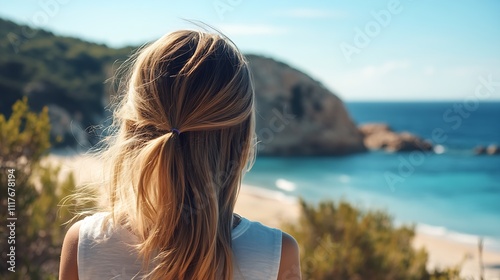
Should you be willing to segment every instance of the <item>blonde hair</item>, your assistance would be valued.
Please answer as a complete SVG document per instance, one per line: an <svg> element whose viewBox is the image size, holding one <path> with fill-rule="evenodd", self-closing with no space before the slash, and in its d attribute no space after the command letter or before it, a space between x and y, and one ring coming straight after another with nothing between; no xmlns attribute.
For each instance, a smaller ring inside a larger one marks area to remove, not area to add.
<svg viewBox="0 0 500 280"><path fill-rule="evenodd" d="M254 139L254 95L249 68L244 57L230 40L221 35L195 31L182 30L168 34L140 51L132 65L121 100L114 113L113 123L116 130L102 156L109 168L104 209L112 213L111 220L116 224L124 225L141 240L136 246L148 279L231 279L233 274L233 260L231 246L231 234L234 208L242 177L253 157Z"/></svg>

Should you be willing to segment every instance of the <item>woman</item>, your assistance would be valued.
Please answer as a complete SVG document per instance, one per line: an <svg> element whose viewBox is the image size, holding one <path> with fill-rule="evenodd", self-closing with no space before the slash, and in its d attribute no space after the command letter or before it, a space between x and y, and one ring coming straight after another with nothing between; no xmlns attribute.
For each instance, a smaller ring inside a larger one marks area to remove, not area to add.
<svg viewBox="0 0 500 280"><path fill-rule="evenodd" d="M99 212L76 223L70 228L65 238L61 255L60 279L300 279L300 268L297 242L285 233L248 220L233 213L243 174L253 157L254 139L254 96L248 64L243 56L229 40L219 35L195 31L177 31L163 37L140 51L129 74L124 92L114 114L114 125L117 129L102 155L107 162L109 178L103 186L106 195Z"/></svg>

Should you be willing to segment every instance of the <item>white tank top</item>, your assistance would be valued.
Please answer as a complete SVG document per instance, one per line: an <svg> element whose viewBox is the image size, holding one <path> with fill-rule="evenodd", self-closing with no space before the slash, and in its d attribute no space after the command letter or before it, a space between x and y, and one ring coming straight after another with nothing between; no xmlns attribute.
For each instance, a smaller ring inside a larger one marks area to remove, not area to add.
<svg viewBox="0 0 500 280"><path fill-rule="evenodd" d="M77 259L79 280L88 280L111 279L115 280L128 279L141 279L140 271L142 263L137 260L137 255L130 245L137 241L137 237L127 230L121 227L113 229L111 224L103 229L103 222L108 213L97 213L84 219L80 227ZM241 216L240 222L232 231L232 247L234 259L234 279L243 280L266 280L277 279L281 256L282 233L279 229L269 228L257 222L249 221Z"/></svg>

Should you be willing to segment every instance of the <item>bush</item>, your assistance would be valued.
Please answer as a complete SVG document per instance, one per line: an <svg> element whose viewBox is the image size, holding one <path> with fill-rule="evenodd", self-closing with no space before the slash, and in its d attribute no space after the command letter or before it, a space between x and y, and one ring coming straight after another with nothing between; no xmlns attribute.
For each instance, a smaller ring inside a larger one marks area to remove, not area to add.
<svg viewBox="0 0 500 280"><path fill-rule="evenodd" d="M44 166L39 163L46 156L50 146L49 139L49 133L50 127L47 108L38 114L29 111L27 99L15 103L12 109L12 114L8 120L0 113L0 208L0 220L7 221L8 213L8 170L14 169L15 187L10 189L9 192L15 192L15 207L14 216L18 218L15 222L15 243L8 245L10 251L10 246L15 246L15 274L7 269L11 266L6 262L7 247L2 252L2 260L0 266L0 279L56 279L59 263L59 256L63 238L66 230L60 225L70 219L71 215L67 209L59 209L58 205L61 199L73 191L75 185L73 175L69 174L63 181L59 182L60 167L48 165ZM10 233L4 225L0 231L2 245L6 242Z"/></svg>
<svg viewBox="0 0 500 280"><path fill-rule="evenodd" d="M301 200L302 213L298 224L288 224L283 227L298 240L301 252L301 266L304 279L313 279L317 280L328 279L406 279L438 280L445 279L458 279L460 268L452 268L441 271L427 272L426 267L428 256L424 249L417 250L412 247L412 240L415 234L414 228L410 226L394 227L392 218L386 213L382 211L364 211L357 209L346 202L322 202L316 206L312 206Z"/></svg>

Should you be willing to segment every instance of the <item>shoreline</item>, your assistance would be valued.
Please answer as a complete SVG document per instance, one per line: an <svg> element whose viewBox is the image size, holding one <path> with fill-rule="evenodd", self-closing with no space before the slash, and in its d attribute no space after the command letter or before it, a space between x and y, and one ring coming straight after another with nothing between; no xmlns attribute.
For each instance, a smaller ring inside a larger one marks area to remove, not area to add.
<svg viewBox="0 0 500 280"><path fill-rule="evenodd" d="M424 247L428 254L428 261L427 268L431 270L439 268L456 266L462 262L461 277L473 277L473 279L479 279L480 268L479 270L478 251L477 244L460 242L451 238L447 234L439 235L433 235L426 231L417 227L415 231L415 236L413 240L413 247L417 249ZM243 185L236 206L236 212L252 220L256 220L269 226L279 228L283 222L296 222L300 215L300 207L297 202L290 201L290 198L280 199L275 197L263 196L267 193L275 193L272 191L255 186ZM484 268L484 279L495 280L500 280L500 252L484 248L482 253Z"/></svg>
<svg viewBox="0 0 500 280"><path fill-rule="evenodd" d="M462 263L461 272L461 277L474 277L471 279L479 279L480 268L479 265L479 254L477 245L467 244L462 243L442 237L431 235L417 231L413 240L413 244L414 248L420 248L424 247L428 253L428 261L427 268L430 269L456 266ZM500 280L500 253L493 251L484 249L482 255L484 270L484 279L495 280Z"/></svg>
<svg viewBox="0 0 500 280"><path fill-rule="evenodd" d="M242 184L235 208L235 212L251 220L254 220L271 227L280 228L283 223L293 223L299 220L300 213L300 208L297 200L293 201L289 199L280 199L270 196L266 196L267 190L258 187Z"/></svg>
<svg viewBox="0 0 500 280"><path fill-rule="evenodd" d="M467 246L472 246L477 248L480 238L483 238L483 250L491 252L500 254L500 242L488 236L482 236L453 231L447 229L443 227L427 225L428 224L417 224L415 229L417 233L432 237L443 240L449 240L462 245Z"/></svg>
<svg viewBox="0 0 500 280"><path fill-rule="evenodd" d="M425 247L429 255L428 264L428 269L453 266L464 260L462 267L461 276L479 278L478 245L473 242L473 236L452 232L442 228L423 225L418 225L416 229L413 244L415 248ZM251 185L242 184L236 205L235 212L249 219L258 221L266 225L278 228L284 223L297 221L300 215L300 207L296 198L279 192ZM43 161L54 164L61 163L61 178L70 172L74 174L77 185L92 182L98 182L102 172L101 164L95 159L87 155L76 155L64 156L51 154ZM491 250L485 246L483 253L484 273L485 279L500 280L500 251ZM463 243L452 238L454 234L462 238Z"/></svg>

